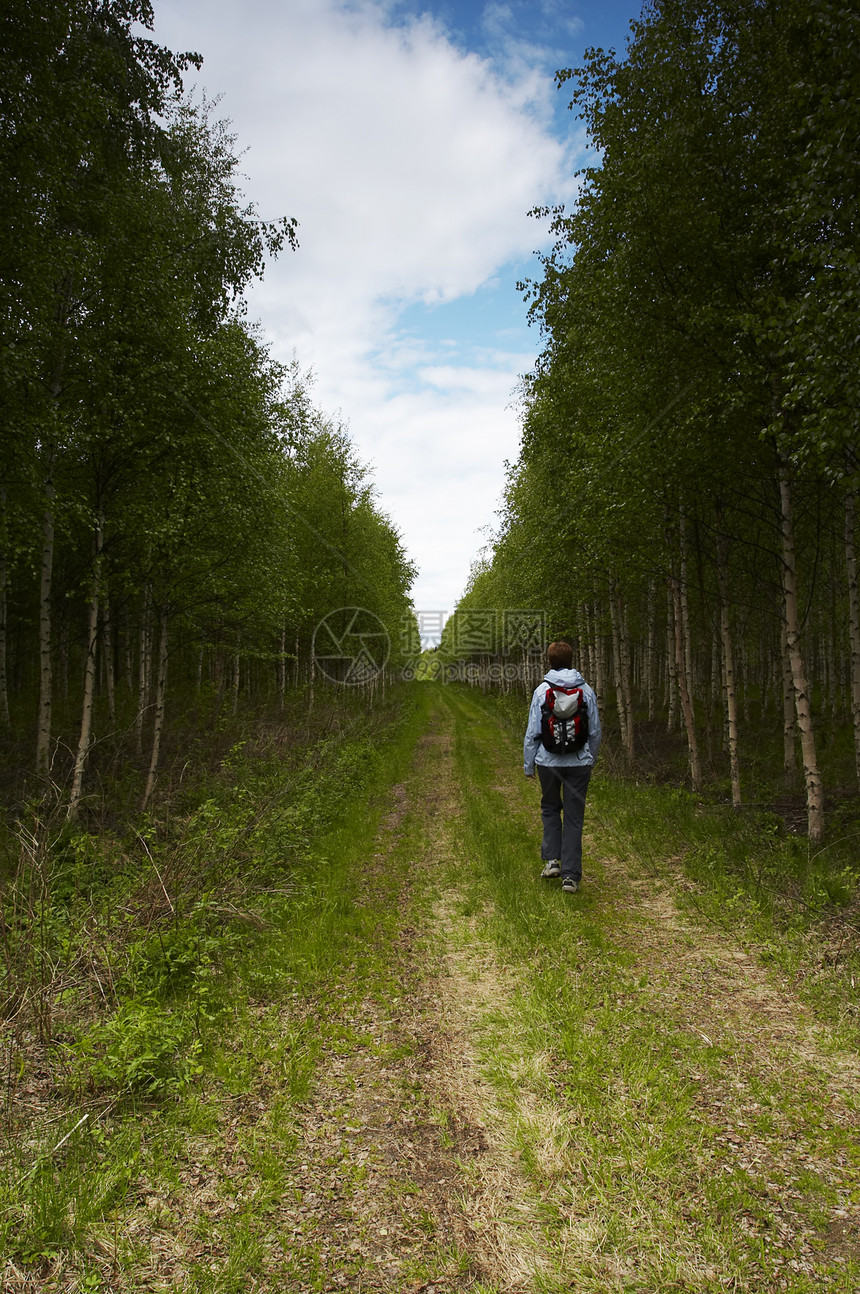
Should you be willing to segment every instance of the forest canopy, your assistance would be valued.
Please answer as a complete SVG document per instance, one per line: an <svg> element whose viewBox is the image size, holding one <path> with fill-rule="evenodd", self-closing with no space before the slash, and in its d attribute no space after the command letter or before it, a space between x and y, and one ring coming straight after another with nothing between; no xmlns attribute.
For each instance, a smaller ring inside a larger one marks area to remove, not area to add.
<svg viewBox="0 0 860 1294"><path fill-rule="evenodd" d="M396 653L412 618L409 589L415 574L342 425L313 407L310 378L276 362L246 314L243 293L271 257L297 249L296 219L262 221L240 192L235 139L209 106L188 100L182 75L202 62L196 53L174 54L148 38L154 15L146 0L13 0L3 9L0 75L0 387L3 451L0 473L0 722L20 796L29 777L48 778L76 813L96 732L103 748L138 764L144 805L153 792L166 713L182 688L275 698L291 684L310 680L313 627L334 608L358 604L383 620Z"/></svg>
<svg viewBox="0 0 860 1294"><path fill-rule="evenodd" d="M853 788L860 776L860 633L855 532L858 410L860 123L860 16L855 8L826 0L656 0L634 25L626 56L590 49L581 68L560 70L557 81L586 127L595 162L585 169L574 208L537 211L556 238L539 280L524 286L532 317L542 328L544 351L524 386L522 451L510 474L491 558L476 570L457 616L478 608L545 607L553 634L569 634L601 697L614 697L621 740L631 762L638 751L636 725L684 730L691 788L700 790L708 772L741 805L745 747L753 759L769 733L779 733L788 784L801 757L810 838L824 833L823 758L838 789L850 775L839 758L841 732L854 728ZM457 633L456 616L442 645L450 656Z"/></svg>

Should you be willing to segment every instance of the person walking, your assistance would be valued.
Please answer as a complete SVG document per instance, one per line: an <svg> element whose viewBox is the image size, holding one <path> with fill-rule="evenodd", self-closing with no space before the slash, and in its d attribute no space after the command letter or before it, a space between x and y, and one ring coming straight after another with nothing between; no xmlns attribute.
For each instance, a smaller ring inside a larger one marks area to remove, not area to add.
<svg viewBox="0 0 860 1294"><path fill-rule="evenodd" d="M578 670L573 667L573 648L565 641L550 643L547 653L549 669L532 695L524 741L524 772L527 777L539 776L541 795L543 880L561 877L563 892L577 893L582 880L582 836L587 789L601 744L601 726L595 694Z"/></svg>

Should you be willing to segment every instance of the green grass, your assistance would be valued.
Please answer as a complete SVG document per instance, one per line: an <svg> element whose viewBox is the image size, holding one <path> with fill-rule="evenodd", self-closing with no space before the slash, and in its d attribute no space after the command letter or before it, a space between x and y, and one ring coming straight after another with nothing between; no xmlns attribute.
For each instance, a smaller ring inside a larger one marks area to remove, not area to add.
<svg viewBox="0 0 860 1294"><path fill-rule="evenodd" d="M589 817L610 850L634 860L643 878L671 884L678 899L694 913L735 934L754 940L762 955L780 971L822 1021L835 1030L839 1045L860 1048L860 855L855 806L837 804L828 813L828 835L818 847L790 831L775 811L747 807L737 813L709 793L695 795L681 785L655 784L645 768L641 779L616 773L595 778L589 793ZM509 696L490 699L490 712L505 726L515 747L521 739L524 708L523 699ZM754 769L760 799L765 786L775 798L781 789L781 738ZM693 888L676 883L681 875L695 882Z"/></svg>
<svg viewBox="0 0 860 1294"><path fill-rule="evenodd" d="M451 877L464 896L460 912L477 915L479 932L516 973L517 992L507 1011L488 1020L482 1046L485 1067L511 1117L530 1102L562 1108L553 1160L561 1167L548 1183L540 1124L518 1121L520 1159L556 1220L547 1226L547 1244L556 1254L555 1275L542 1278L545 1290L569 1288L571 1269L561 1252L578 1239L575 1282L579 1290L761 1289L788 1278L791 1290L854 1289L860 1272L856 1255L840 1263L821 1253L815 1261L775 1226L774 1206L782 1201L766 1167L742 1165L722 1125L754 1102L749 1093L732 1091L733 1073L740 1060L731 1046L710 1045L661 994L628 931L634 919L621 907L631 896L606 886L600 858L586 854L586 873L596 882L571 900L552 886L537 884L539 816L533 787L502 788L499 758L518 770L518 734L511 733L504 755L488 756L500 732L492 701L451 687L444 697L456 720L458 776L465 787L461 865ZM784 931L790 920L776 902L762 901L780 862L754 863L750 851L764 846L784 860L794 844L764 834L682 793L602 779L595 776L586 817L602 847L624 859L631 872L661 885L688 875L704 881L690 901L697 919L716 919L748 939L764 938L764 952L787 968L796 952L787 952ZM797 1230L821 1231L836 1199L845 1202L849 1172L826 1182L793 1152L793 1137L857 1166L853 1129L831 1126L821 1076L787 1059L769 1094L785 1134L777 1140L790 1184ZM540 1050L550 1055L548 1070L530 1079L522 1060ZM722 1100L702 1108L698 1094L709 1085ZM823 1018L833 1019L827 1001L817 999ZM734 912L726 911L727 895L736 895Z"/></svg>
<svg viewBox="0 0 860 1294"><path fill-rule="evenodd" d="M424 721L419 693L388 724L384 738L359 735L317 746L306 769L237 750L227 762L227 778L166 837L152 831L147 844L154 870L171 885L172 910L150 925L108 915L120 895L126 909L135 886L124 857L102 887L91 866L94 856L110 857L111 842L61 832L52 849L53 903L44 916L55 958L101 924L104 938L102 976L110 984L111 1000L97 1017L75 1016L76 1000L54 1005L73 1037L59 1035L55 1082L67 1088L69 1113L40 1134L37 1125L22 1145L9 1124L0 1192L0 1248L35 1272L69 1260L83 1273L94 1237L108 1230L141 1181L160 1183L165 1191L181 1189L176 1166L188 1160L192 1141L223 1138L223 1113L233 1101L263 1100L264 1110L243 1147L256 1183L252 1204L230 1215L218 1234L218 1247L231 1256L219 1272L196 1271L189 1290L247 1289L242 1278L263 1262L260 1236L268 1199L278 1197L295 1140L293 1110L306 1098L322 1045L358 1046L362 1041L344 1021L364 992L391 990L391 971L386 951L397 924L398 871L378 877L371 903L361 884L362 862L371 849L390 784L402 775ZM138 1257L133 1247L115 1256L115 1263L132 1269ZM83 1106L88 1116L59 1149L53 1149L76 1124ZM23 1068L34 1062L23 1050L18 1053Z"/></svg>
<svg viewBox="0 0 860 1294"><path fill-rule="evenodd" d="M152 923L118 915L132 892L159 903L156 873L134 891L107 843L63 836L57 903L47 929L53 951L82 938L86 905L102 941L101 975L114 994L107 1008L55 1045L65 1094L58 1119L31 1145L7 1137L0 1207L3 1247L48 1290L53 1272L73 1273L82 1289L133 1288L152 1238L186 1251L174 1288L202 1294L328 1286L331 1261L314 1229L282 1229L307 1203L300 1115L334 1061L345 1064L314 1189L331 1173L339 1182L338 1207L362 1244L371 1225L360 1204L372 1189L410 1221L423 1246L400 1269L405 1285L465 1274L477 1256L449 1244L416 1186L403 1177L373 1189L374 1157L355 1157L349 1121L358 1074L393 1075L399 1104L432 1119L414 1038L382 1034L373 1026L423 977L438 977L447 947L478 980L497 966L499 983L470 1021L482 1069L527 1197L520 1201L534 1224L521 1243L538 1245L536 1292L667 1291L855 1290L860 1276L856 1249L833 1242L830 1229L841 1208L853 1219L860 1196L852 1098L834 1108L826 1080L802 1054L760 1054L750 1034L702 1030L692 975L710 973L710 947L741 946L778 981L790 978L836 1043L851 1036L843 960L817 978L793 970L844 896L818 884L828 871L764 818L738 817L688 794L597 774L589 791L585 889L573 898L538 880L539 813L535 786L521 777L519 723L506 727L503 705L456 685L418 685L383 735L320 746L307 769L237 748L197 803L146 839L179 914L162 902ZM679 898L691 928L676 935L679 952L693 951L703 929L711 941L692 971L661 962L649 945L634 881ZM456 803L442 796L433 822L419 808L443 770L432 745L413 763L416 742L431 722L453 726ZM457 1156L457 1121L445 1104L435 1106L440 1152ZM87 995L85 978L54 1006L56 1018L72 1021ZM339 1258L338 1273L357 1289L364 1271L360 1252ZM389 824L392 784L407 783L404 811ZM182 889L183 868L206 884ZM472 1288L490 1294L497 1287L476 1277ZM412 931L409 955L399 951L405 929ZM462 1159L464 1189L475 1166Z"/></svg>

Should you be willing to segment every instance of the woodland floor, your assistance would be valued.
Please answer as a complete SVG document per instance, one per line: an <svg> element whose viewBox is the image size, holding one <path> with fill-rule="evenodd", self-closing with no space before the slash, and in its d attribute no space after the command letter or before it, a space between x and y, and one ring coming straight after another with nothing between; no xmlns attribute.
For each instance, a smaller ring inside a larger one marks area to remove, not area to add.
<svg viewBox="0 0 860 1294"><path fill-rule="evenodd" d="M356 1002L349 976L320 986L319 999L290 997L260 1007L257 1043L245 1043L250 1081L230 1100L216 1084L201 1098L210 1115L199 1132L175 1138L170 1166L139 1182L93 1248L87 1268L46 1264L39 1274L6 1264L3 1290L43 1289L336 1291L456 1291L857 1290L860 1286L860 1062L815 1018L746 936L742 942L695 910L689 883L669 858L657 877L617 849L596 797L587 814L584 886L575 898L539 878L539 815L534 784L523 779L517 749L476 703L439 688L409 773L394 787L359 881L360 904L396 902L395 936L384 938L382 987ZM317 1010L328 1019L303 1098L282 1110L272 1032L305 1036ZM518 869L500 890L491 877L503 850L520 850Z"/></svg>

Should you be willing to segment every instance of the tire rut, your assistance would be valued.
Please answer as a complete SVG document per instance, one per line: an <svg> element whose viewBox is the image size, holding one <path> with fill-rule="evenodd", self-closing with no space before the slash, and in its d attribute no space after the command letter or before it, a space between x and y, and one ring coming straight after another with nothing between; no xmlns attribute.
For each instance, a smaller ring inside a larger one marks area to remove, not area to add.
<svg viewBox="0 0 860 1294"><path fill-rule="evenodd" d="M445 883L440 897L418 917L410 912L409 887L403 903L404 918L396 954L403 995L386 1005L367 1000L355 1025L374 1042L355 1053L324 1056L323 1077L301 1115L299 1157L305 1180L316 1184L294 1234L310 1249L323 1254L330 1277L324 1285L298 1284L295 1290L355 1288L379 1291L470 1289L479 1281L483 1288L521 1294L533 1289L538 1241L535 1201L509 1144L506 1115L498 1108L493 1088L482 1075L474 1038L482 1009L505 1000L510 990L489 946L480 944L458 913L458 895ZM421 886L440 884L452 860L459 799L454 776L450 713L440 706L432 729L418 742L414 769L405 787L395 787L372 869L386 865L385 855L397 845L397 833L410 813L426 825L426 839L413 864L421 872Z"/></svg>

